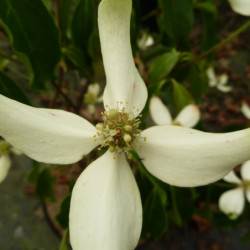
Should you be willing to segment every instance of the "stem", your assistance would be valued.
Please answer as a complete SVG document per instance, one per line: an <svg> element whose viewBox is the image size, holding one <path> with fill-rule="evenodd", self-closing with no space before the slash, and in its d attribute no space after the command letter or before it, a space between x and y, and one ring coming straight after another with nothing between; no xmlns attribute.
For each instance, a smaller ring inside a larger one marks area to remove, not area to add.
<svg viewBox="0 0 250 250"><path fill-rule="evenodd" d="M63 237L60 244L59 250L68 250L67 242L68 236L68 229L66 229L63 234Z"/></svg>
<svg viewBox="0 0 250 250"><path fill-rule="evenodd" d="M181 226L182 225L182 221L178 208L176 200L176 196L175 187L171 185L170 186L170 192L172 203L174 213L175 217L175 221L178 226Z"/></svg>
<svg viewBox="0 0 250 250"><path fill-rule="evenodd" d="M248 21L238 29L235 31L230 35L219 43L215 45L208 50L203 53L192 60L184 64L183 64L176 69L178 70L184 68L194 63L195 62L200 60L207 56L209 54L215 51L221 47L225 44L227 43L235 37L237 36L249 27L250 27L250 21Z"/></svg>
<svg viewBox="0 0 250 250"><path fill-rule="evenodd" d="M67 101L70 106L71 107L75 110L73 111L77 111L77 108L75 104L71 101L69 97L65 94L57 83L53 81L51 81L51 83L56 89L57 90L59 91L60 95L62 95L65 100Z"/></svg>
<svg viewBox="0 0 250 250"><path fill-rule="evenodd" d="M158 10L153 10L147 14L143 17L141 18L141 22L143 22L150 18L158 13Z"/></svg>
<svg viewBox="0 0 250 250"><path fill-rule="evenodd" d="M61 87L63 79L63 71L62 67L59 67L59 74L57 87L56 87L54 95L50 103L49 108L53 108L55 104L59 94L60 94Z"/></svg>

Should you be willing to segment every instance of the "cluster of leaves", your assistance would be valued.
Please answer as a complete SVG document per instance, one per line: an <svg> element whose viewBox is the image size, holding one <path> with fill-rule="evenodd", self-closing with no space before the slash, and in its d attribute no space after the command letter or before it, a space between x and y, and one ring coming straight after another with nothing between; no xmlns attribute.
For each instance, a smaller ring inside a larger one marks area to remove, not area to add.
<svg viewBox="0 0 250 250"><path fill-rule="evenodd" d="M98 1L90 0L0 0L0 93L11 98L27 104L35 103L39 105L65 109L81 114L84 107L83 98L89 84L98 81L102 86L105 81L99 42L97 22L97 13ZM225 7L230 14L229 6L225 1L179 0L166 0L150 1L134 0L131 24L131 41L136 64L148 87L149 96L158 95L176 114L188 104L193 103L200 104L204 95L209 91L206 69L215 62L215 49L218 44L218 11ZM216 204L219 196L226 188L216 184L200 188L177 188L161 182L147 172L134 152L132 166L138 166L136 176L142 197L144 215L142 237L144 239L151 235L158 238L164 234L171 224L181 226L192 219L195 213L208 219L216 225L223 227L233 227L240 219L233 223L224 215L218 212L217 208L212 208L211 204ZM57 182L51 168L40 169L35 165L28 179L35 184L36 194L43 199L56 200L52 190ZM56 218L62 228L67 229L70 197L70 192L62 202L60 211ZM145 34L153 37L155 44L143 50L138 46L138 42ZM143 126L148 127L148 102L143 113ZM98 116L88 116L90 121L94 123L99 120ZM206 131L206 127L200 121L197 128ZM249 218L250 214L246 213L240 218ZM197 26L202 32L195 34Z"/></svg>

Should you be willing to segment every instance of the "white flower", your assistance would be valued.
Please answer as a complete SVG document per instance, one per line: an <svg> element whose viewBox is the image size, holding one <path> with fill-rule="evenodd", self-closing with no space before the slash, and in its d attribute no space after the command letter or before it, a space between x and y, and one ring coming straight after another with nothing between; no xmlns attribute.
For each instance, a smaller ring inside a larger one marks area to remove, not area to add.
<svg viewBox="0 0 250 250"><path fill-rule="evenodd" d="M229 0L229 2L233 10L239 14L247 16L250 16L250 0Z"/></svg>
<svg viewBox="0 0 250 250"><path fill-rule="evenodd" d="M99 6L98 18L101 46L107 80L103 98L106 110L103 115L103 122L94 126L80 116L65 111L30 107L0 95L0 135L13 145L32 158L45 163L68 164L76 162L100 144L110 149L87 167L79 177L73 189L70 212L70 239L74 250L130 250L135 248L139 239L142 225L142 209L139 191L133 175L126 158L129 149L134 148L138 153L148 171L164 182L180 186L190 186L204 185L215 181L223 177L238 164L250 159L250 128L236 132L221 134L206 133L183 127L169 125L152 127L143 131L138 130L140 121L136 117L144 108L147 98L147 89L135 66L130 45L130 18L132 6L132 0L102 0Z"/></svg>
<svg viewBox="0 0 250 250"><path fill-rule="evenodd" d="M6 142L5 141L0 139L0 184L5 179L8 173L11 163L9 155L10 151L10 145Z"/></svg>
<svg viewBox="0 0 250 250"><path fill-rule="evenodd" d="M206 72L208 78L208 82L210 87L217 87L221 92L225 92L226 93L231 91L232 89L232 87L226 85L228 81L228 77L227 74L223 74L219 76L216 76L213 67L209 67Z"/></svg>
<svg viewBox="0 0 250 250"><path fill-rule="evenodd" d="M137 42L138 46L141 50L146 50L146 49L154 44L154 40L153 37L145 32L144 32L140 38Z"/></svg>
<svg viewBox="0 0 250 250"><path fill-rule="evenodd" d="M237 188L227 191L222 194L219 199L219 207L221 211L228 215L231 219L235 219L242 213L244 208L245 199L244 195L245 196L249 203L250 201L250 161L246 161L241 167L241 175L242 179L240 179L235 175L234 171L231 171L228 175L223 178L226 181L230 183L237 184L238 186Z"/></svg>
<svg viewBox="0 0 250 250"><path fill-rule="evenodd" d="M243 102L242 106L241 107L241 111L245 116L247 119L250 119L250 108L247 103Z"/></svg>
<svg viewBox="0 0 250 250"><path fill-rule="evenodd" d="M87 92L84 96L84 103L88 104L87 105L87 109L90 114L94 114L95 110L95 104L103 101L103 97L102 96L98 97L98 96L100 92L100 85L97 83L91 83L93 84L89 84Z"/></svg>
<svg viewBox="0 0 250 250"><path fill-rule="evenodd" d="M190 104L183 108L174 120L173 120L169 110L163 103L160 99L159 97L153 96L150 101L149 108L150 114L154 122L158 125L170 125L170 124L174 125L178 125L191 128L195 126L198 122L200 118L200 113L199 109L196 105L192 104Z"/></svg>
<svg viewBox="0 0 250 250"><path fill-rule="evenodd" d="M9 169L11 165L10 154L11 152L16 154L20 154L21 153L17 150L11 147L10 144L5 141L1 139L0 140L0 183L3 182L7 175L9 171Z"/></svg>

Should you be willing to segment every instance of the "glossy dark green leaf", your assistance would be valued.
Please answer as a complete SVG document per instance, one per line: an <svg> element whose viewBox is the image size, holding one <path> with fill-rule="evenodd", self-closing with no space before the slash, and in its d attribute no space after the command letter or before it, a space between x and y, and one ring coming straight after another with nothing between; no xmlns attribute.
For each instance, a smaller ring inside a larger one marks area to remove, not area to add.
<svg viewBox="0 0 250 250"><path fill-rule="evenodd" d="M56 177L52 176L52 174L50 168L45 168L39 175L39 177L38 177L35 189L36 194L41 198L46 200L55 201L54 190L54 186L56 181Z"/></svg>
<svg viewBox="0 0 250 250"><path fill-rule="evenodd" d="M71 195L69 195L65 197L61 204L60 208L60 212L56 215L56 219L61 226L62 228L67 229L69 226L69 215L70 205Z"/></svg>
<svg viewBox="0 0 250 250"><path fill-rule="evenodd" d="M189 79L190 87L190 91L196 102L197 103L199 103L200 102L203 95L208 89L209 88L208 85L207 81L204 79L203 78L197 68L193 65L190 66L190 67L188 79Z"/></svg>
<svg viewBox="0 0 250 250"><path fill-rule="evenodd" d="M88 60L86 55L87 54L82 51L84 50L82 50L77 47L73 45L72 45L68 47L66 47L63 51L64 55L70 62L72 64L79 69L84 72L85 75L90 75L91 70L89 64L88 65Z"/></svg>
<svg viewBox="0 0 250 250"><path fill-rule="evenodd" d="M70 16L71 6L72 0L62 0L59 2L60 20L60 28L63 38L65 38L68 30Z"/></svg>
<svg viewBox="0 0 250 250"><path fill-rule="evenodd" d="M33 88L44 88L45 81L52 79L54 76L54 71L56 66L60 60L61 56L59 36L59 33L53 19L44 5L40 0L0 0L0 18L4 24L11 40L14 50L22 55L27 68L30 74L30 82Z"/></svg>
<svg viewBox="0 0 250 250"><path fill-rule="evenodd" d="M201 10L203 22L203 34L201 48L202 51L205 51L209 49L217 43L218 37L217 39L216 24L217 10L213 4L209 2L205 2L203 3L199 3L197 7ZM209 60L213 59L214 55L214 53L210 53L207 57Z"/></svg>
<svg viewBox="0 0 250 250"><path fill-rule="evenodd" d="M192 1L190 0L159 0L160 5L161 5L163 17L162 22L162 26L169 37L176 41L181 41L186 38L190 31L193 26L194 21L193 10Z"/></svg>
<svg viewBox="0 0 250 250"><path fill-rule="evenodd" d="M176 110L176 114L177 113L183 108L187 105L193 102L193 98L192 97L188 91L184 86L179 83L175 81L173 83L173 94L174 102Z"/></svg>
<svg viewBox="0 0 250 250"><path fill-rule="evenodd" d="M11 79L8 75L1 71L0 72L0 94L4 95L12 99L16 100L25 104L30 104L29 100L25 94L15 81Z"/></svg>
<svg viewBox="0 0 250 250"><path fill-rule="evenodd" d="M89 38L93 29L95 22L96 17L95 14L95 8L94 1L92 0L80 0L75 11L72 21L71 29L72 33L73 40L75 45L80 48L86 50L86 49L88 45Z"/></svg>
<svg viewBox="0 0 250 250"><path fill-rule="evenodd" d="M37 162L33 161L32 163L32 167L29 173L28 174L27 179L30 183L35 184L36 184L37 181L39 177L40 171L40 164Z"/></svg>
<svg viewBox="0 0 250 250"><path fill-rule="evenodd" d="M166 194L163 190L156 188L154 188L149 195L144 205L143 206L143 234L145 234L149 232L155 237L159 237L166 231L168 227L168 223L166 215Z"/></svg>
<svg viewBox="0 0 250 250"><path fill-rule="evenodd" d="M161 55L154 60L149 70L149 80L152 82L158 81L164 78L169 74L176 64L179 58L179 54L178 52L174 50L175 51L168 52Z"/></svg>

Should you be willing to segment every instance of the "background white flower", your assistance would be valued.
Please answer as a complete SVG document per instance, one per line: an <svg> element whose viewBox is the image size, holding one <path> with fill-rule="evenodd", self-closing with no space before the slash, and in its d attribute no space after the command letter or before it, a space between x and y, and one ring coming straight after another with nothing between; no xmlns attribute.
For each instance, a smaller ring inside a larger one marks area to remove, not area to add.
<svg viewBox="0 0 250 250"><path fill-rule="evenodd" d="M171 114L169 110L163 103L160 99L159 97L153 96L150 101L149 108L150 113L151 117L156 124L159 125L170 125L170 124L174 125L178 125L191 128L192 127L193 127L197 124L200 119L200 112L198 106L193 104L188 105L182 109L174 120L172 118Z"/></svg>
<svg viewBox="0 0 250 250"><path fill-rule="evenodd" d="M146 50L146 49L154 44L154 40L152 36L149 34L145 32L144 32L140 38L137 42L138 46L141 50Z"/></svg>
<svg viewBox="0 0 250 250"><path fill-rule="evenodd" d="M247 16L250 16L250 0L228 0L233 10L239 14Z"/></svg>
<svg viewBox="0 0 250 250"><path fill-rule="evenodd" d="M245 201L245 195L249 203L250 201L250 161L246 161L241 167L241 175L242 179L239 179L234 172L235 171L231 171L228 175L223 178L226 181L230 183L237 184L237 188L227 191L222 194L219 199L219 207L221 211L228 215L231 219L235 219L243 212Z"/></svg>
<svg viewBox="0 0 250 250"><path fill-rule="evenodd" d="M87 104L87 109L90 114L94 114L95 110L95 106L97 103L101 103L103 100L103 95L99 96L101 88L100 87L99 83L91 83L93 84L89 84L88 87L87 93L84 96L84 103Z"/></svg>
<svg viewBox="0 0 250 250"><path fill-rule="evenodd" d="M250 108L247 103L243 102L241 107L241 111L245 116L247 119L250 119Z"/></svg>
<svg viewBox="0 0 250 250"><path fill-rule="evenodd" d="M0 183L3 182L7 175L9 171L11 164L10 154L11 152L16 154L20 154L22 153L18 150L11 147L10 144L5 141L0 139Z"/></svg>
<svg viewBox="0 0 250 250"><path fill-rule="evenodd" d="M217 89L221 91L226 93L231 91L232 89L232 87L227 85L228 80L228 76L227 74L223 74L219 76L216 76L213 67L209 67L206 72L208 78L208 82L210 87L217 87Z"/></svg>

